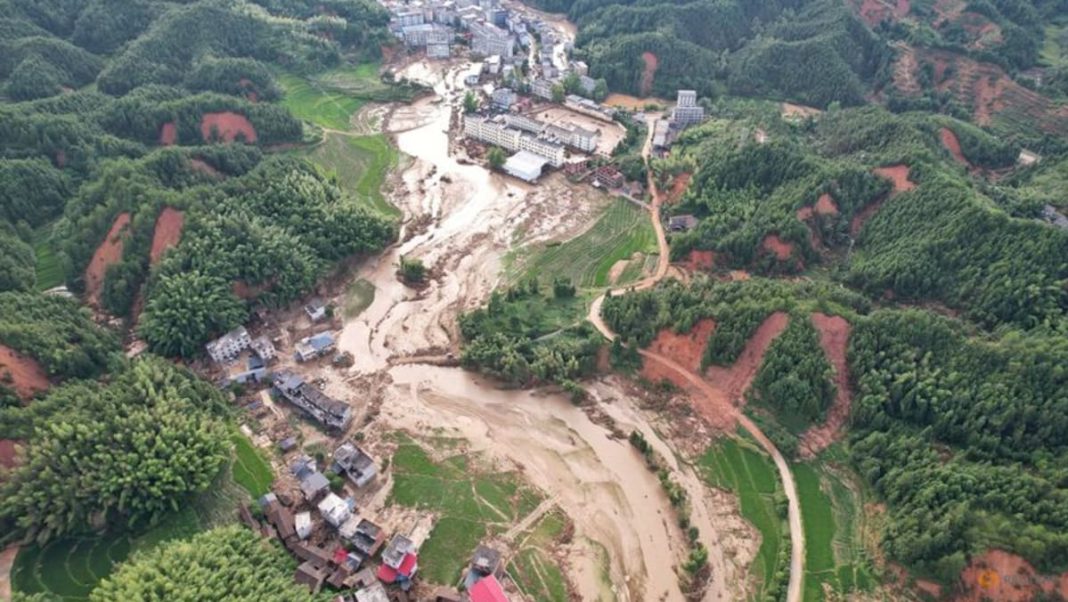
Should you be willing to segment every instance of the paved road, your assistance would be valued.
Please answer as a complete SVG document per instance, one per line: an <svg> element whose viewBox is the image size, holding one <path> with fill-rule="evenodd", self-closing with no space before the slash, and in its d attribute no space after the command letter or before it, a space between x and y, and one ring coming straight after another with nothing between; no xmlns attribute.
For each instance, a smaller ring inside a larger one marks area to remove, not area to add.
<svg viewBox="0 0 1068 602"><path fill-rule="evenodd" d="M735 408L733 416L739 425L755 439L771 456L780 476L788 502L788 517L791 539L791 551L790 574L786 602L801 602L804 574L804 535L796 485L788 464L780 452L756 424ZM670 261L670 251L660 217L660 209L663 198L658 189L651 168L648 172L648 185L653 199L650 209L650 217L657 236L659 254L657 268L653 275L625 289L611 289L594 300L590 308L588 319L607 340L614 340L617 336L602 319L601 312L605 297L623 294L629 290L641 290L652 288L666 276ZM716 397L716 392L702 377L664 356L645 350L639 350L644 358L657 362L679 374L695 387L698 392L711 398ZM648 164L651 149L653 125L657 116L650 114L647 118L649 135L643 148L642 154Z"/></svg>

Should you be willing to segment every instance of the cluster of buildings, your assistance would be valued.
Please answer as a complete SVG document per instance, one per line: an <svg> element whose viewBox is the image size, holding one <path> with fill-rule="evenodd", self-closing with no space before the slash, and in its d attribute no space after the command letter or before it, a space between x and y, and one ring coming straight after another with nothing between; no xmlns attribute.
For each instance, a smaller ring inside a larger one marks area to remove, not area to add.
<svg viewBox="0 0 1068 602"><path fill-rule="evenodd" d="M449 58L452 54L452 45L459 38L467 40L473 53L486 57L497 56L511 60L519 54L517 50L528 46L531 42L529 25L524 18L501 6L497 0L429 0L412 2L385 2L391 13L391 31L411 49L425 50L429 58Z"/></svg>
<svg viewBox="0 0 1068 602"><path fill-rule="evenodd" d="M654 125L653 138L652 142L654 151L659 155L665 154L670 148L679 134L687 128L702 123L705 118L705 109L697 103L697 92L692 90L679 90L677 94L677 102L670 118L657 120Z"/></svg>
<svg viewBox="0 0 1068 602"><path fill-rule="evenodd" d="M277 349L267 336L252 338L245 327L241 326L206 344L207 355L219 366L229 366L248 353L247 364L236 371L232 371L218 382L220 387L270 382L274 395L285 400L328 430L345 431L351 423L354 416L350 405L327 394L295 372L285 369L270 370L269 364L277 358ZM301 339L294 345L294 359L298 362L307 362L336 352L336 342L332 332L325 331ZM313 302L303 308L313 323L325 319L326 313L320 302Z"/></svg>
<svg viewBox="0 0 1068 602"><path fill-rule="evenodd" d="M502 114L494 116L471 114L464 116L464 135L468 138L497 146L515 154L503 165L506 172L525 181L536 181L546 164L558 169L565 163L568 148L584 153L594 153L598 148L599 133L573 124L551 124L520 114Z"/></svg>
<svg viewBox="0 0 1068 602"><path fill-rule="evenodd" d="M271 491L258 500L262 521L246 510L242 512L241 520L266 537L275 538L300 562L293 579L315 595L327 587L340 591L336 600L340 602L406 602L419 568L419 547L407 534L395 533L388 541L385 529L360 512L354 497L343 497L331 490L329 478L320 470L315 459L305 455L290 464L290 472L299 484L299 494L287 495L279 491ZM500 551L480 545L473 556L464 580L465 594L446 588L440 589L432 599L443 602L500 602L509 600L499 580L504 576ZM358 446L346 441L334 451L328 472L345 478L358 489L370 483L378 473L375 461Z"/></svg>

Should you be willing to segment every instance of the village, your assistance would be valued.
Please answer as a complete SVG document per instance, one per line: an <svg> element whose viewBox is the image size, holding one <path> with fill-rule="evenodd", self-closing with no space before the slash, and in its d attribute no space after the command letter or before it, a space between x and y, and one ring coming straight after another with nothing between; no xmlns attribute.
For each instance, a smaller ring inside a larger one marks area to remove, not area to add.
<svg viewBox="0 0 1068 602"><path fill-rule="evenodd" d="M287 309L255 311L250 321L205 345L206 360L195 364L235 400L242 410L241 431L272 460L275 479L270 491L240 513L240 520L266 538L277 540L298 562L293 579L313 593L335 590L340 601L375 602L418 600L489 602L524 599L505 571L509 555L506 541L485 540L473 551L464 573L449 587L423 585L418 576L420 549L432 534L436 518L432 512L390 505L391 478L389 460L396 446L375 420L382 398L373 390L354 390L350 370L358 360L338 340L346 326L336 296L324 295ZM535 185L548 171L560 171L570 186L586 185L642 205L647 202L644 180L628 178L617 165L619 151L666 156L679 132L704 120L704 110L693 91L679 90L676 106L670 112L631 110L605 105L603 83L589 78L587 65L570 59L570 42L557 37L556 29L535 16L508 9L495 1L435 0L425 3L384 3L392 13L391 30L409 50L409 60L466 65L462 103L457 102L448 135L459 161L494 169L527 185ZM693 217L677 216L666 225L673 231L694 227ZM495 148L509 156L497 166L490 160ZM630 128L636 129L630 149L623 149Z"/></svg>
<svg viewBox="0 0 1068 602"><path fill-rule="evenodd" d="M524 182L535 183L548 169L560 169L573 182L585 182L635 200L644 197L644 182L631 178L629 186L615 159L632 128L631 140L644 141L643 128L653 127L652 152L664 157L680 132L703 121L706 113L693 90L679 90L676 107L665 117L603 104L608 92L604 81L591 78L586 62L570 59L572 43L561 39L550 23L523 10L513 10L494 0L432 0L412 3L385 2L392 14L391 29L412 55L440 61L465 55L472 63L463 83L468 87L461 130L470 157L488 157L488 148L497 147L509 155L496 168Z"/></svg>

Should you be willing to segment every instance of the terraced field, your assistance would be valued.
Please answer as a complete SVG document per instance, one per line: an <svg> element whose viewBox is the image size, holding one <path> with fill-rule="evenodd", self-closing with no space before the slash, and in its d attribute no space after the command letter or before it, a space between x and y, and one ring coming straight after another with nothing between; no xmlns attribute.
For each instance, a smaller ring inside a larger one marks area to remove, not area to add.
<svg viewBox="0 0 1068 602"><path fill-rule="evenodd" d="M582 234L562 244L539 245L531 250L522 250L511 270L511 279L518 282L539 275L549 274L569 280L580 288L598 288L610 285L610 271L617 261L629 259L636 253L652 254L656 252L656 236L646 213L627 201L617 198L600 216L594 226ZM625 270L615 284L623 285L638 279L642 273L640 269Z"/></svg>
<svg viewBox="0 0 1068 602"><path fill-rule="evenodd" d="M46 290L62 284L65 280L62 268L50 242L51 225L40 227L34 234L33 246L36 258L36 278L37 290Z"/></svg>
<svg viewBox="0 0 1068 602"><path fill-rule="evenodd" d="M312 161L336 177L341 188L361 204L385 216L399 216L400 212L383 196L382 187L389 172L397 163L400 155L384 135L360 136L351 136L328 132L321 143L309 150L299 151Z"/></svg>
<svg viewBox="0 0 1068 602"><path fill-rule="evenodd" d="M366 63L353 67L346 66L309 77L287 72L277 74L277 78L285 93L282 103L298 118L323 128L345 131L351 130L351 117L368 102L384 102L410 100L413 91L407 87L390 85L382 81L379 76L379 64Z"/></svg>
<svg viewBox="0 0 1068 602"><path fill-rule="evenodd" d="M761 534L761 544L753 565L753 573L758 583L756 599L764 599L769 585L773 583L777 572L786 570L788 529L785 519L785 500L780 504L777 500L782 494L775 470L770 458L747 440L723 438L710 447L698 463L710 484L738 495L741 513Z"/></svg>
<svg viewBox="0 0 1068 602"><path fill-rule="evenodd" d="M135 552L150 549L166 541L189 537L203 530L234 522L236 505L249 498L244 490L235 484L228 471L203 495L182 506L180 512L167 517L158 525L149 529L105 536L93 536L66 538L52 541L42 546L33 545L22 548L16 558L12 573L13 590L27 594L44 593L63 601L78 601L87 599L90 592L100 580L111 574L115 564L123 561Z"/></svg>

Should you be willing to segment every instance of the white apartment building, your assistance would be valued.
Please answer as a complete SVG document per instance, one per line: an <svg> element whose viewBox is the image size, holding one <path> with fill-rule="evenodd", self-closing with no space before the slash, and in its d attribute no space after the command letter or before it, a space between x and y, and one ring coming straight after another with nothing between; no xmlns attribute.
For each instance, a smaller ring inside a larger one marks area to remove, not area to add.
<svg viewBox="0 0 1068 602"><path fill-rule="evenodd" d="M469 26L472 34L472 51L483 56L499 55L504 58L512 58L514 54L515 40L509 33L491 24L474 22Z"/></svg>
<svg viewBox="0 0 1068 602"><path fill-rule="evenodd" d="M231 362L237 358L243 351L249 348L252 342L251 338L245 327L239 326L216 340L209 342L206 346L206 350L208 354L214 362L222 364Z"/></svg>
<svg viewBox="0 0 1068 602"><path fill-rule="evenodd" d="M676 127L682 129L703 122L705 115L704 108L697 104L697 95L695 91L691 90L678 90L677 104L672 117L672 121Z"/></svg>
<svg viewBox="0 0 1068 602"><path fill-rule="evenodd" d="M546 159L554 167L561 167L565 161L565 151L564 146L556 142L537 137L531 134L522 134L519 140L519 150L525 150Z"/></svg>
<svg viewBox="0 0 1068 602"><path fill-rule="evenodd" d="M544 158L554 167L560 167L565 162L565 150L563 145L553 140L545 139L509 126L501 116L492 120L468 114L464 119L464 130L465 136L498 146L508 151L512 152L524 150Z"/></svg>

